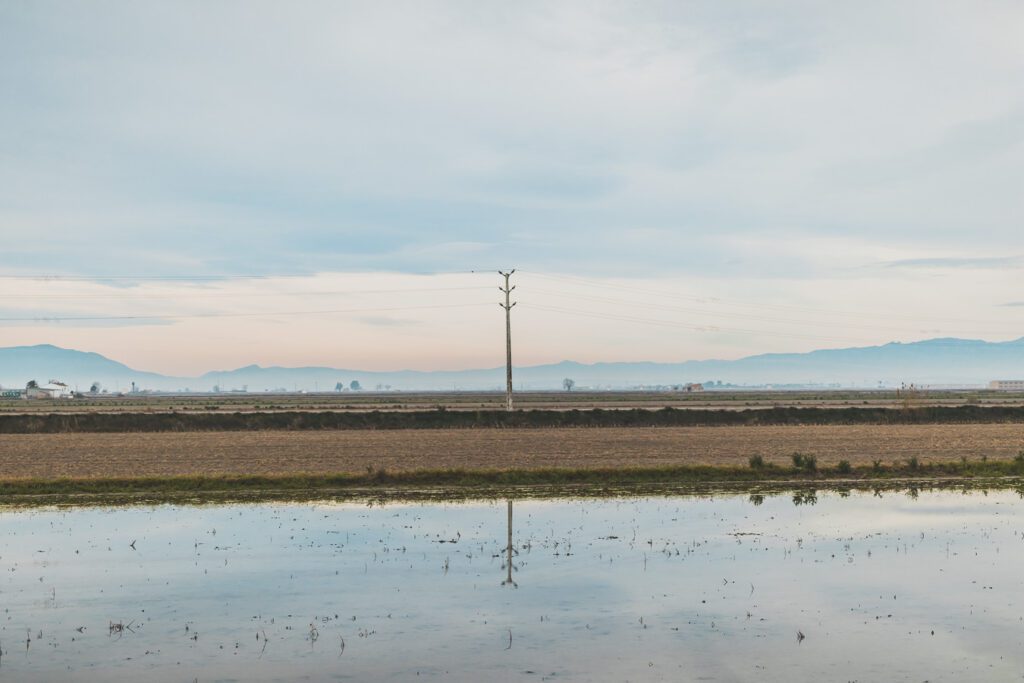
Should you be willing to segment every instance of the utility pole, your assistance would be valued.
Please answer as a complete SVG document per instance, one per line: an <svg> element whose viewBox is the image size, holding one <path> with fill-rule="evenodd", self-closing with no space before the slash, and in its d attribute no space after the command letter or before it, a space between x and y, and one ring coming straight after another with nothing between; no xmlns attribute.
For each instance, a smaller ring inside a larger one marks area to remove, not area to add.
<svg viewBox="0 0 1024 683"><path fill-rule="evenodd" d="M515 272L515 268L508 272L498 271L500 275L504 277L505 282L505 286L498 289L505 294L505 302L499 305L505 310L506 324L506 411L513 412L512 358L511 345L511 327L510 312L517 302L511 302L510 297L511 291L515 289L515 286L510 286L510 278Z"/></svg>

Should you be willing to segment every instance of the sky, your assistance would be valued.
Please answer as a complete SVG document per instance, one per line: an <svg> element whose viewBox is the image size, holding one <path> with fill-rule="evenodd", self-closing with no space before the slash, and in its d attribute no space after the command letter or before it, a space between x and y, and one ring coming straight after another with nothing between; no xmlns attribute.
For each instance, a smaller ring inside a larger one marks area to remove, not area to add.
<svg viewBox="0 0 1024 683"><path fill-rule="evenodd" d="M329 365L370 369L493 367L505 360L497 269L516 268L515 362L648 360L679 361L950 336L1004 340L1024 336L1024 41L1024 5L1018 2L371 2L7 2L0 13L0 346L45 343L96 351L143 369L182 375L250 364Z"/></svg>

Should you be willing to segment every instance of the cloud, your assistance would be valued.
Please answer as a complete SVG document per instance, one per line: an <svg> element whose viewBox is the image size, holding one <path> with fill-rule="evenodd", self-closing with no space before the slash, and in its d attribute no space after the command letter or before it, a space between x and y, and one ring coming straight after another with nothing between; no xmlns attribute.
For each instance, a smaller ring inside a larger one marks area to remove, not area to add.
<svg viewBox="0 0 1024 683"><path fill-rule="evenodd" d="M905 327L1001 338L1020 326L1012 307L976 315L973 304L1015 287L1021 242L1024 92L1019 86L1024 57L1019 35L1024 5L994 2L944 5L941 12L919 4L784 2L517 3L509 5L398 1L386 3L141 1L103 7L0 2L0 274L150 275L263 274L306 278L241 285L181 286L69 284L4 290L3 306L27 316L282 311L323 302L325 308L394 307L408 297L301 301L301 289L419 287L413 273L461 273L518 267L525 278L533 272L583 276L618 287L647 287L743 302L778 314L806 305L817 312L787 321L723 318L727 305L715 314L645 311L699 327L744 330L706 334L597 318L581 320L529 310L530 286L521 286L528 335L517 345L532 361L702 357L913 338L891 323L925 317ZM13 342L69 340L157 367L166 353L198 368L233 364L247 348L263 364L339 364L337 353L363 360L362 367L491 365L502 361L489 351L494 289L457 299L429 292L415 299L421 305L452 301L490 306L425 316L414 353L400 321L418 316L363 313L300 321L294 318L176 319L172 325L107 330L23 324ZM616 309L620 318L639 315L642 298ZM831 310L855 311L838 332ZM45 299L52 292L109 298Z"/></svg>
<svg viewBox="0 0 1024 683"><path fill-rule="evenodd" d="M950 251L975 242L996 251L1013 247L1024 202L1014 180L1023 160L1019 141L1024 97L1017 85L1024 54L1012 30L1024 9L1011 4L957 5L939 13L875 2L852 8L792 0L786 3L653 3L643 8L591 3L528 3L468 11L459 3L306 4L285 8L275 3L131 3L112 6L101 16L83 7L54 12L45 5L6 3L0 10L0 227L6 253L23 254L22 268L62 272L313 272L333 269L435 271L482 261L589 271L734 273L728 238L697 259L665 251L664 232L677 244L699 243L710 235L795 242L809 236L856 237L878 246L926 240ZM445 244L493 244L488 252L454 255ZM633 230L626 261L617 237ZM842 255L824 253L819 264L838 263ZM523 235L544 235L544 249Z"/></svg>
<svg viewBox="0 0 1024 683"><path fill-rule="evenodd" d="M1024 257L1018 256L1006 256L1004 257L941 257L906 259L885 263L885 267L894 268L960 269L1016 269L1024 265Z"/></svg>

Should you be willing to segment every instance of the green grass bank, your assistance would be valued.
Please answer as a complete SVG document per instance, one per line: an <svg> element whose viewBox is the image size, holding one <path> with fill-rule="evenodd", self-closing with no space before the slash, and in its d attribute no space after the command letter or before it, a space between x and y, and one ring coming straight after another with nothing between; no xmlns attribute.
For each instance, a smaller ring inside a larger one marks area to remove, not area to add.
<svg viewBox="0 0 1024 683"><path fill-rule="evenodd" d="M679 487L713 485L737 488L778 485L793 486L823 486L867 489L918 482L969 483L973 481L1002 482L1004 487L1018 487L1024 482L1024 453L1009 461L969 461L938 463L920 463L915 458L905 462L858 467L842 462L831 468L818 468L813 457L794 454L792 467L764 465L752 458L749 467L681 466L577 469L561 468L518 470L429 470L394 472L375 470L359 474L255 476L198 476L61 479L29 479L0 481L0 502L21 496L47 496L100 494L195 495L237 492L258 495L314 494L318 492L421 490L432 489L451 492L498 491L524 487L580 487L599 494L604 489L636 486Z"/></svg>

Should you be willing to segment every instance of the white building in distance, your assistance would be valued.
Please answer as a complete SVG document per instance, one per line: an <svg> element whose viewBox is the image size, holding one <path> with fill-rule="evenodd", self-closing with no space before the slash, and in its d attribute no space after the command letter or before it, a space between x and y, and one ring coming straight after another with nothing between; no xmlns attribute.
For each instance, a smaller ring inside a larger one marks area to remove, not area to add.
<svg viewBox="0 0 1024 683"><path fill-rule="evenodd" d="M994 380L989 383L988 389L1000 391L1024 391L1024 380Z"/></svg>
<svg viewBox="0 0 1024 683"><path fill-rule="evenodd" d="M71 398L73 394L69 387L63 382L56 380L50 380L47 385L35 387L27 387L23 390L4 390L0 393L0 397L5 398L41 399L45 400L50 399L58 399Z"/></svg>

